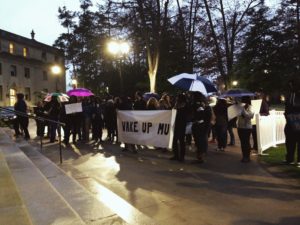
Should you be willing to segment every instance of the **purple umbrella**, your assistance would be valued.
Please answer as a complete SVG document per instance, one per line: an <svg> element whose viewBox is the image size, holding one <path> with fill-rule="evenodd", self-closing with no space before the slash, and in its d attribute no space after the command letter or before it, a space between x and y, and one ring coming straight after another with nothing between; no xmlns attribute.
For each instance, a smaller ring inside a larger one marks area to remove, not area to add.
<svg viewBox="0 0 300 225"><path fill-rule="evenodd" d="M91 96L95 95L89 90L84 88L75 88L77 89L73 89L67 92L68 95L71 96L84 97Z"/></svg>

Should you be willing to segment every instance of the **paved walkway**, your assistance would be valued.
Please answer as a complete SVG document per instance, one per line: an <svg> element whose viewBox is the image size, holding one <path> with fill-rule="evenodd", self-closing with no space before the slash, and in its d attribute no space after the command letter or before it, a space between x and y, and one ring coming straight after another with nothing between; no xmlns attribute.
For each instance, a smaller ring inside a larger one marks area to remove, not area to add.
<svg viewBox="0 0 300 225"><path fill-rule="evenodd" d="M226 152L214 152L215 145L211 144L205 164L195 164L193 148L190 149L185 163L180 163L167 160L172 154L150 149L140 149L138 155L130 152L121 152L120 147L109 143L92 143L72 145L63 149L64 162L60 167L70 176L74 178L97 198L129 224L134 224L133 216L151 218L161 224L180 225L278 225L300 225L300 187L299 182L286 178L274 177L261 167L254 155L252 162L248 164L240 163L240 152L238 147L229 147ZM54 162L59 164L58 144L46 143L42 153ZM38 141L31 140L31 144L38 147Z"/></svg>

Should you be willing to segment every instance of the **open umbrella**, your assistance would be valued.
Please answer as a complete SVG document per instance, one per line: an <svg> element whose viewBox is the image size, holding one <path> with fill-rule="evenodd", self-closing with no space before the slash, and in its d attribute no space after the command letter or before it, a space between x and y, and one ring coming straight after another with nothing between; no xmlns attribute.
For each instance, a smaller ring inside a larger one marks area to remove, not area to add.
<svg viewBox="0 0 300 225"><path fill-rule="evenodd" d="M187 91L191 91L200 92L206 95L207 95L208 93L217 92L217 90L211 81L201 76L199 76L195 74L182 73L182 74L177 75L170 78L168 80L171 84L177 87Z"/></svg>
<svg viewBox="0 0 300 225"><path fill-rule="evenodd" d="M49 102L51 101L52 97L57 97L58 99L58 101L63 102L68 102L69 100L69 96L63 93L53 92L55 93L49 93L45 96L44 101Z"/></svg>
<svg viewBox="0 0 300 225"><path fill-rule="evenodd" d="M220 97L239 97L248 96L252 97L250 96L255 96L255 93L253 93L249 91L242 89L231 89L229 90L228 90L221 95Z"/></svg>
<svg viewBox="0 0 300 225"><path fill-rule="evenodd" d="M75 88L77 89L73 89L67 92L68 95L71 96L84 97L91 96L95 95L89 90L84 88Z"/></svg>

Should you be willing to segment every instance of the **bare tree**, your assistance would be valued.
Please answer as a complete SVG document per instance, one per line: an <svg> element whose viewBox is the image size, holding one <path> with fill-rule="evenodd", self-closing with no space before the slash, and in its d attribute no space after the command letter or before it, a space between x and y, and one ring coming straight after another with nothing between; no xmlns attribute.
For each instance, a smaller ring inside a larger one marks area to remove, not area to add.
<svg viewBox="0 0 300 225"><path fill-rule="evenodd" d="M159 64L160 56L160 48L161 38L166 29L168 13L169 0L164 1L164 5L162 9L161 0L150 0L146 1L142 0L136 0L137 4L137 12L138 12L141 24L141 33L144 39L146 46L147 56L148 70L148 74L150 82L150 91L155 93L156 89L156 80L157 72Z"/></svg>
<svg viewBox="0 0 300 225"><path fill-rule="evenodd" d="M206 11L215 48L215 55L217 59L217 66L219 70L222 83L224 83L227 88L230 80L230 76L234 63L234 57L237 45L238 38L247 27L247 18L249 13L258 6L264 2L261 0L247 0L242 3L239 1L230 1L230 2L223 0L204 0L205 9ZM224 3L228 3L225 8Z"/></svg>

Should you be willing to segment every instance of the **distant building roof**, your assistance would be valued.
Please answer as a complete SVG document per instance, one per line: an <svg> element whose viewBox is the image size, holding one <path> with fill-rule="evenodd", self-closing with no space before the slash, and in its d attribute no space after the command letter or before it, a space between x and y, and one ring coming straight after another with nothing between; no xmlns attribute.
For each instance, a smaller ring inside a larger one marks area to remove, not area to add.
<svg viewBox="0 0 300 225"><path fill-rule="evenodd" d="M9 41L12 41L17 43L27 45L25 46L30 46L43 50L47 52L51 52L51 53L63 55L63 51L59 49L52 46L47 45L37 41L34 39L30 39L13 33L0 29L0 37L1 39L5 39Z"/></svg>

